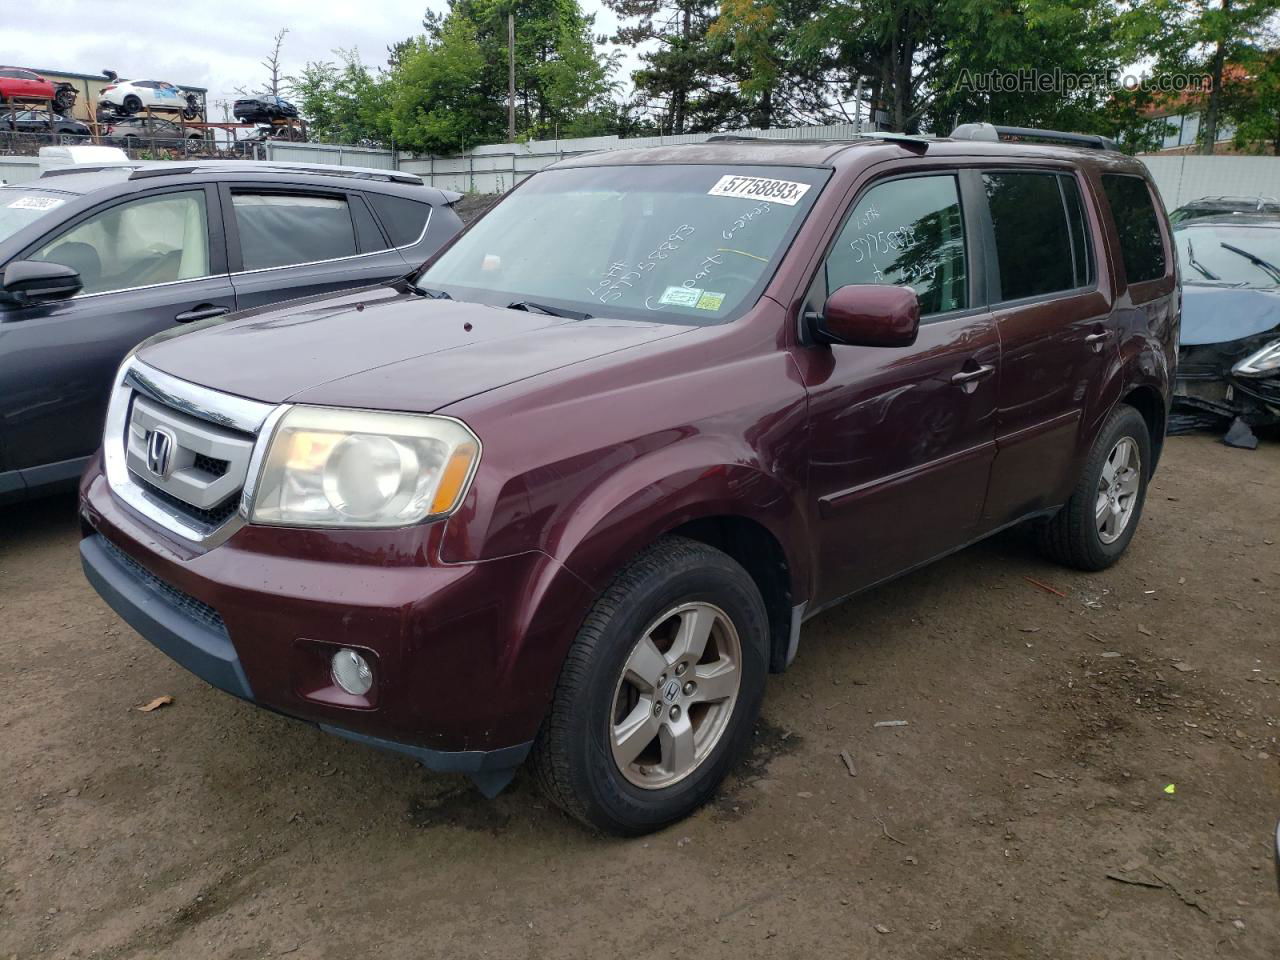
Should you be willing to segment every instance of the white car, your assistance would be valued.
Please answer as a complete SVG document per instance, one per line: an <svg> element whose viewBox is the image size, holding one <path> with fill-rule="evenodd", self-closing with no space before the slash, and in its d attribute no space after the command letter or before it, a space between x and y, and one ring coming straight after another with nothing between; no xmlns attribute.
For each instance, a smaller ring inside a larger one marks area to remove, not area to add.
<svg viewBox="0 0 1280 960"><path fill-rule="evenodd" d="M117 109L126 114L136 113L147 108L183 111L185 115L194 116L198 109L198 100L174 84L165 81L143 80L118 80L102 88L99 97L100 104Z"/></svg>

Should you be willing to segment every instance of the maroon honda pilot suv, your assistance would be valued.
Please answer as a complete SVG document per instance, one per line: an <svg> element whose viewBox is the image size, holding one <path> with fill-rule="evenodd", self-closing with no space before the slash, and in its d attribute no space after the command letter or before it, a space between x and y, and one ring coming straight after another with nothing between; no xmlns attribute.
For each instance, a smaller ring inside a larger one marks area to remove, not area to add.
<svg viewBox="0 0 1280 960"><path fill-rule="evenodd" d="M850 143L740 140L576 156L529 177L405 282L261 308L145 342L119 368L101 450L82 479L83 567L95 588L143 637L215 687L343 737L410 755L432 770L466 773L490 796L527 760L549 798L584 822L614 833L644 833L686 815L711 796L752 733L769 672L783 671L797 653L805 621L837 602L1017 523L1034 524L1049 556L1080 570L1113 564L1133 538L1165 432L1179 321L1178 281L1167 219L1144 167L1093 137L1066 146L1003 141L981 124L940 139L872 137Z"/></svg>

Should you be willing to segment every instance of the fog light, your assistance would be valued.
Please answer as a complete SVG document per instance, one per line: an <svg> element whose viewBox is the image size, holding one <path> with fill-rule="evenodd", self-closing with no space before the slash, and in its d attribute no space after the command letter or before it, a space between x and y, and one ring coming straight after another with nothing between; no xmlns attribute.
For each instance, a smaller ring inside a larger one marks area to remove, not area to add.
<svg viewBox="0 0 1280 960"><path fill-rule="evenodd" d="M362 696L368 693L373 684L372 670L368 662L357 651L347 648L343 648L333 656L331 672L334 682L347 693L356 696Z"/></svg>

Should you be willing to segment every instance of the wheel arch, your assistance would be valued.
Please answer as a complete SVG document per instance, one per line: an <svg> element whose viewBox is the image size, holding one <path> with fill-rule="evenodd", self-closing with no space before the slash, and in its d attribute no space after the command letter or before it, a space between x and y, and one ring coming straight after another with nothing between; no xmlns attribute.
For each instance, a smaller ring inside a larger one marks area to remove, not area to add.
<svg viewBox="0 0 1280 960"><path fill-rule="evenodd" d="M765 603L770 628L769 663L771 672L782 672L787 665L792 646L793 613L796 605L792 588L790 564L782 544L767 527L757 521L741 515L712 515L688 522L670 531L668 535L680 536L707 544L727 554L745 569L757 586Z"/></svg>
<svg viewBox="0 0 1280 960"><path fill-rule="evenodd" d="M596 495L602 499L584 513L596 521L548 551L570 571L600 593L645 548L666 536L683 536L722 550L744 567L762 593L770 621L770 668L776 672L784 668L793 649L793 626L798 623L797 608L808 600L810 580L805 521L798 491L789 491L779 478L755 467L739 463L683 470L659 484L640 485L624 496ZM664 491L656 503L654 493L659 487Z"/></svg>
<svg viewBox="0 0 1280 960"><path fill-rule="evenodd" d="M1152 462L1149 476L1153 475L1160 459L1164 443L1167 419L1167 410L1163 394L1152 384L1141 384L1130 389L1123 395L1120 402L1133 407L1141 414L1148 427L1152 454Z"/></svg>

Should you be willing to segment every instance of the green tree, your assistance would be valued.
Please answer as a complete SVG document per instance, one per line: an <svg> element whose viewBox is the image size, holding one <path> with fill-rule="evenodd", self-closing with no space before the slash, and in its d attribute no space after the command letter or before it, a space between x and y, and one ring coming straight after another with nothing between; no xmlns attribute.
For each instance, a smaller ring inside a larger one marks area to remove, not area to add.
<svg viewBox="0 0 1280 960"><path fill-rule="evenodd" d="M1157 69L1167 72L1199 72L1207 75L1199 135L1201 153L1213 154L1227 101L1228 65L1247 56L1264 43L1277 12L1276 0L1140 0L1134 13L1146 52L1156 58Z"/></svg>
<svg viewBox="0 0 1280 960"><path fill-rule="evenodd" d="M617 59L597 52L591 32L594 18L583 13L577 0L450 0L449 10L442 16L429 11L424 20L427 46L438 47L455 39L454 24L460 20L468 24L483 64L476 84L486 100L499 112L505 111L508 86L507 15L515 13L515 38L517 130L522 137L533 139L566 135L578 129L580 117L589 127L603 100L613 91ZM490 137L489 110L475 117L483 136Z"/></svg>
<svg viewBox="0 0 1280 960"><path fill-rule="evenodd" d="M501 111L483 87L485 63L474 25L463 17L447 18L433 42L421 37L405 42L385 79L386 105L382 120L399 146L418 151L443 154L456 152L500 138L503 122Z"/></svg>
<svg viewBox="0 0 1280 960"><path fill-rule="evenodd" d="M298 76L289 78L289 86L295 96L301 115L307 119L312 139L351 144L360 143L381 144L387 131L384 122L386 89L363 63L355 50L339 49L334 51L340 62L324 61L308 62Z"/></svg>
<svg viewBox="0 0 1280 960"><path fill-rule="evenodd" d="M1238 149L1270 150L1280 158L1280 48L1253 50L1239 60L1240 73L1224 84L1224 113L1235 126L1234 143Z"/></svg>
<svg viewBox="0 0 1280 960"><path fill-rule="evenodd" d="M727 60L718 60L728 77L735 83L743 117L749 127L767 129L776 125L801 125L849 119L833 101L826 74L828 66L820 56L811 56L791 40L827 6L820 0L721 0L719 13L706 34L714 54L727 54Z"/></svg>
<svg viewBox="0 0 1280 960"><path fill-rule="evenodd" d="M744 102L733 77L734 67L730 59L732 36L727 43L714 43L707 35L719 11L718 0L603 0L620 20L613 41L626 47L645 48L641 56L644 66L633 72L637 104L656 118L661 134L670 135L747 127Z"/></svg>

